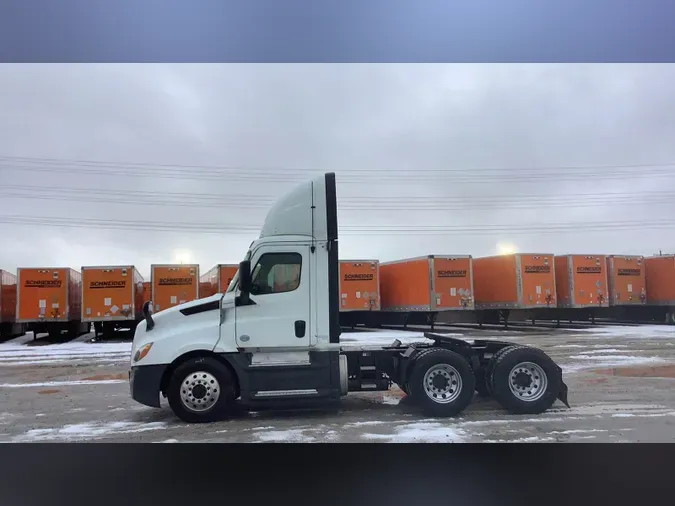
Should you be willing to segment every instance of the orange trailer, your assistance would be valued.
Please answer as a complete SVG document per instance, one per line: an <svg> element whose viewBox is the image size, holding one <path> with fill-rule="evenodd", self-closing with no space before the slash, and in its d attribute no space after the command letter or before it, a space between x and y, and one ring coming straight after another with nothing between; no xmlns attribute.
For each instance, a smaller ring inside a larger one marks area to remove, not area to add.
<svg viewBox="0 0 675 506"><path fill-rule="evenodd" d="M200 290L199 294L201 298L209 297L218 293L224 293L227 289L232 279L238 270L238 264L218 264L200 277Z"/></svg>
<svg viewBox="0 0 675 506"><path fill-rule="evenodd" d="M153 310L157 312L164 310L182 303L188 302L199 298L199 265L195 264L184 264L164 265L152 264L151 269L152 295Z"/></svg>
<svg viewBox="0 0 675 506"><path fill-rule="evenodd" d="M36 334L46 332L53 336L60 335L62 330L67 330L72 335L77 335L89 331L90 324L81 322L82 274L72 268L18 268L17 273L18 294L17 299L17 321L21 323L29 323L29 328Z"/></svg>
<svg viewBox="0 0 675 506"><path fill-rule="evenodd" d="M430 255L380 264L380 289L382 310L399 312L418 311L424 312L454 310L470 310L474 308L473 289L474 277L473 260L471 256L450 256Z"/></svg>
<svg viewBox="0 0 675 506"><path fill-rule="evenodd" d="M152 300L152 283L150 282L144 281L143 284L143 299L144 303Z"/></svg>
<svg viewBox="0 0 675 506"><path fill-rule="evenodd" d="M647 299L645 269L643 268L644 256L619 256L611 255L607 257L607 268L609 284L610 306L645 304Z"/></svg>
<svg viewBox="0 0 675 506"><path fill-rule="evenodd" d="M557 303L554 258L553 254L519 254L515 254L476 258L473 261L475 299L476 309L528 309L544 307L556 307Z"/></svg>
<svg viewBox="0 0 675 506"><path fill-rule="evenodd" d="M660 256L648 257L644 259L646 287L647 303L651 305L668 306L672 306L675 310L675 255L666 255Z"/></svg>
<svg viewBox="0 0 675 506"><path fill-rule="evenodd" d="M0 270L0 337L5 338L23 335L24 331L24 325L16 323L17 279L15 275L5 270Z"/></svg>
<svg viewBox="0 0 675 506"><path fill-rule="evenodd" d="M339 265L340 287L340 311L361 311L380 310L381 305L380 296L379 265L379 260L340 260Z"/></svg>
<svg viewBox="0 0 675 506"><path fill-rule="evenodd" d="M558 307L567 308L608 307L609 303L608 282L606 260L605 255L591 255L571 254L554 257L555 269L555 277Z"/></svg>
<svg viewBox="0 0 675 506"><path fill-rule="evenodd" d="M87 322L109 321L113 322L128 321L134 322L142 319L143 293L143 278L135 267L131 265L125 266L105 266L101 267L87 266L82 267L83 294L82 299L82 321Z"/></svg>
<svg viewBox="0 0 675 506"><path fill-rule="evenodd" d="M17 287L17 279L15 275L5 270L0 270L0 323L12 323L16 321L16 309Z"/></svg>

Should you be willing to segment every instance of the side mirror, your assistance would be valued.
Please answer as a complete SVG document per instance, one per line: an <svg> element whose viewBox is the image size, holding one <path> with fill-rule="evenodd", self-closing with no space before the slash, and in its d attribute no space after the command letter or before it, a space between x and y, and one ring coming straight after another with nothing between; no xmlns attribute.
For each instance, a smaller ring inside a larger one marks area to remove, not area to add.
<svg viewBox="0 0 675 506"><path fill-rule="evenodd" d="M247 303L249 299L250 293L252 286L251 265L249 260L245 260L239 263L239 282L240 294L239 296L242 302Z"/></svg>

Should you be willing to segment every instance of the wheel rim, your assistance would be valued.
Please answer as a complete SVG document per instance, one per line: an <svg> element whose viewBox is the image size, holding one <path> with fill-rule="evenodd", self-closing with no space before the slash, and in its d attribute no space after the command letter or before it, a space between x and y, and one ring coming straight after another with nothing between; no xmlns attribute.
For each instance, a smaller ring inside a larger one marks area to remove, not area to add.
<svg viewBox="0 0 675 506"><path fill-rule="evenodd" d="M514 396L526 402L533 402L539 399L545 394L548 384L547 376L543 369L537 364L530 362L522 362L513 367L509 375L509 387Z"/></svg>
<svg viewBox="0 0 675 506"><path fill-rule="evenodd" d="M216 403L220 394L220 386L216 378L211 373L203 371L199 371L188 374L181 383L181 391L180 396L182 404L189 410L195 412L203 412L212 408Z"/></svg>
<svg viewBox="0 0 675 506"><path fill-rule="evenodd" d="M436 364L427 370L423 380L424 390L427 396L436 403L443 404L451 403L457 399L461 392L462 388L462 381L461 376L455 368L447 364Z"/></svg>

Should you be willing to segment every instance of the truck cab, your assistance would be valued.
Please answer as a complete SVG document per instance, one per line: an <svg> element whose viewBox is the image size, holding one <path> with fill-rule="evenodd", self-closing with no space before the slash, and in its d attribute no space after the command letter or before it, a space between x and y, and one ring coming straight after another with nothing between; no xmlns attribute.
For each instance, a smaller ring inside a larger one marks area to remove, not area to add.
<svg viewBox="0 0 675 506"><path fill-rule="evenodd" d="M302 184L281 197L267 214L259 238L252 243L226 292L176 306L153 314L151 302L144 305L144 319L137 327L134 335L129 376L131 395L137 402L160 408L160 395L166 397L175 415L187 422L205 422L218 420L238 404L254 409L321 406L338 402L342 396L353 390L386 390L394 383L418 400L426 410L437 415L452 415L461 412L469 404L476 388L476 381L485 383L486 391L501 390L497 384L492 388L492 378L484 380L491 356L508 348L511 343L481 342L470 345L460 340L449 340L440 335L429 335L435 345L402 346L398 341L388 347L347 349L340 346L338 232L335 174L327 173ZM543 391L544 402L525 404L527 413L545 409L566 391L559 368L539 350L530 349L531 361L544 363L540 370L520 372L521 382L547 374L550 378Z"/></svg>

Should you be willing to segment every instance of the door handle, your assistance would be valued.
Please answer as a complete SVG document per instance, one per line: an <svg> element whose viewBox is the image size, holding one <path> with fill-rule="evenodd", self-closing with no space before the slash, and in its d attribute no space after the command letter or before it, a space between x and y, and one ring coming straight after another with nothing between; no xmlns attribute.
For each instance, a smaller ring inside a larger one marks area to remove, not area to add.
<svg viewBox="0 0 675 506"><path fill-rule="evenodd" d="M297 320L294 324L295 328L295 334L297 338L301 338L305 337L306 329L306 322L301 320Z"/></svg>

